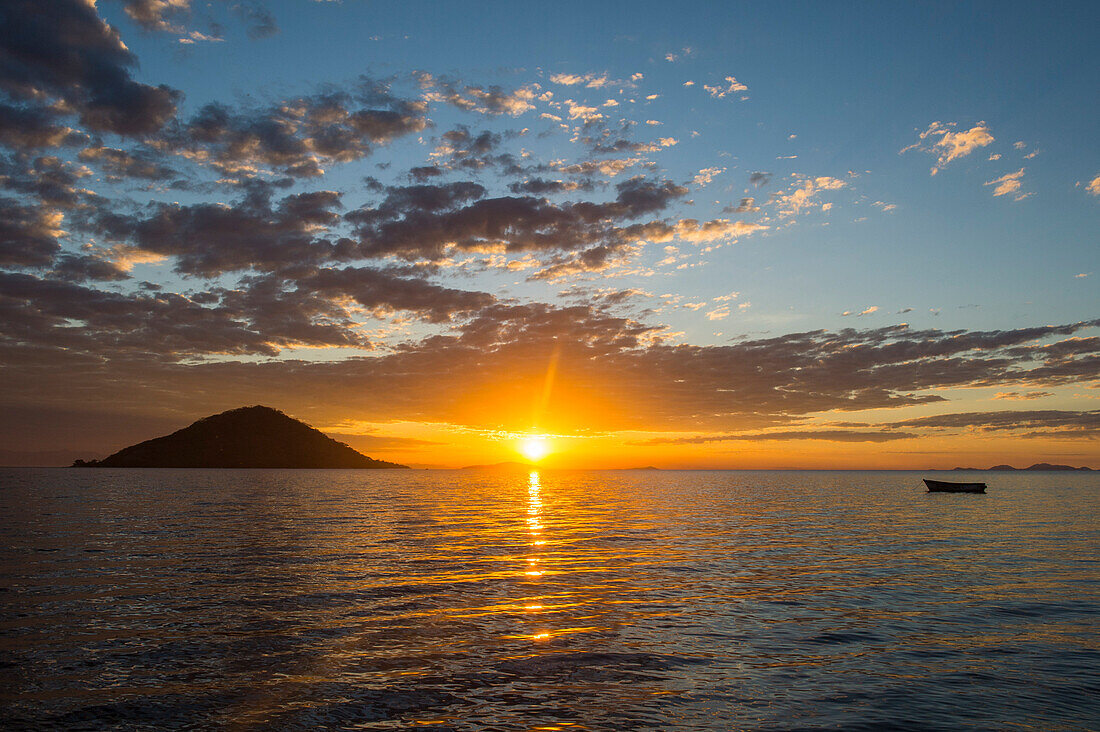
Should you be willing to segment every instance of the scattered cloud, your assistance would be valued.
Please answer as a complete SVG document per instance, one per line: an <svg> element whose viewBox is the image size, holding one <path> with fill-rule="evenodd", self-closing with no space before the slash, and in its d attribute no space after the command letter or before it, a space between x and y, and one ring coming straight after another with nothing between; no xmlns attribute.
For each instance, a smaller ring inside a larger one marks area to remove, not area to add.
<svg viewBox="0 0 1100 732"><path fill-rule="evenodd" d="M1015 194L1019 192L1022 185L1021 181L1026 169L1022 168L1013 173L1006 174L1000 177L985 183L986 186L995 186L993 194L996 197L1011 194ZM1017 201L1023 197L1017 196Z"/></svg>
<svg viewBox="0 0 1100 732"><path fill-rule="evenodd" d="M841 189L847 185L845 181L828 176L810 177L796 176L795 184L789 191L776 194L773 199L781 216L792 216L800 214L803 210L817 206L816 197L821 192Z"/></svg>
<svg viewBox="0 0 1100 732"><path fill-rule="evenodd" d="M922 149L937 156L937 161L930 171L935 176L946 164L966 156L978 149L992 144L995 140L985 122L979 122L968 130L956 131L957 123L944 123L936 121L932 123L924 132L920 133L919 141L901 150L901 154L911 149Z"/></svg>
<svg viewBox="0 0 1100 732"><path fill-rule="evenodd" d="M600 88L608 86L615 83L608 78L607 73L599 74L590 73L584 74L576 74L560 73L551 75L550 79L553 83L566 86L583 86L587 88Z"/></svg>
<svg viewBox="0 0 1100 732"><path fill-rule="evenodd" d="M1004 392L997 392L992 399L999 400L1031 400L1040 399L1053 396L1053 392L1043 391L1032 391L1028 392L1010 391Z"/></svg>
<svg viewBox="0 0 1100 732"><path fill-rule="evenodd" d="M710 183L718 175L725 171L725 168L713 167L700 170L693 178L692 182L697 186L704 186Z"/></svg>
<svg viewBox="0 0 1100 732"><path fill-rule="evenodd" d="M704 89L714 98L724 98L732 93L747 91L748 87L732 76L725 76L724 83L713 85L704 85Z"/></svg>

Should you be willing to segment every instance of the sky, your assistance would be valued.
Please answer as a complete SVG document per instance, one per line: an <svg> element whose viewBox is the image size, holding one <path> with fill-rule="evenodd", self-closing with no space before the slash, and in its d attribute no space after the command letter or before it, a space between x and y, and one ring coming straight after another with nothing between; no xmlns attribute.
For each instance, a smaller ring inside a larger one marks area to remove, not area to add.
<svg viewBox="0 0 1100 732"><path fill-rule="evenodd" d="M51 465L98 457L226 409L257 403L275 407L374 457L426 468L517 460L525 440L540 438L550 468L941 468L1048 462L1100 467L1100 72L1095 41L1097 3L594 3L454 3L285 0L8 0L0 12L0 462Z"/></svg>

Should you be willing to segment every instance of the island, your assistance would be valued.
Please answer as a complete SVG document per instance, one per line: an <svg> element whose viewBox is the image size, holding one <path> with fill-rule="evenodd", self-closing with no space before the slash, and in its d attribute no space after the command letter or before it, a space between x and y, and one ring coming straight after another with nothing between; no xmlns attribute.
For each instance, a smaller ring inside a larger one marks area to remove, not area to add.
<svg viewBox="0 0 1100 732"><path fill-rule="evenodd" d="M203 418L176 432L127 447L101 460L76 460L71 467L104 468L262 468L287 469L409 469L407 466L371 458L276 409L260 405L239 408Z"/></svg>
<svg viewBox="0 0 1100 732"><path fill-rule="evenodd" d="M1076 467L1058 464L1052 464L1043 462L1034 464L1026 468L1016 468L1010 465L1004 464L993 466L987 469L974 468L968 467L956 467L952 470L961 471L1035 471L1039 472L1044 471L1091 471L1092 469L1086 466Z"/></svg>

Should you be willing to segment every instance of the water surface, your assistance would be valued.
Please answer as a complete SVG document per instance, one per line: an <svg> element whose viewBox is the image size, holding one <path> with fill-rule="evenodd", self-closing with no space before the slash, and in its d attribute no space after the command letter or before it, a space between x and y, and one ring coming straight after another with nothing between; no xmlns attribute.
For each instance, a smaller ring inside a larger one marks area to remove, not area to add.
<svg viewBox="0 0 1100 732"><path fill-rule="evenodd" d="M989 473L987 495L926 495L917 472L551 471L497 475L464 471L264 471L11 469L0 471L0 725L14 729L175 729L688 730L862 728L929 729L1100 729L1100 475L1063 473Z"/></svg>

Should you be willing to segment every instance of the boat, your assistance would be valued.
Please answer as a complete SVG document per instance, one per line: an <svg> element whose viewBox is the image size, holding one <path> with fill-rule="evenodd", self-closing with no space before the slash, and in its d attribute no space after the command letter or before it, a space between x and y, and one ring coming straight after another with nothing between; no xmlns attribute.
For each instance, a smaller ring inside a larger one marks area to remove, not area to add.
<svg viewBox="0 0 1100 732"><path fill-rule="evenodd" d="M952 482L927 479L924 480L929 492L949 492L972 493L985 493L986 485L984 482Z"/></svg>

